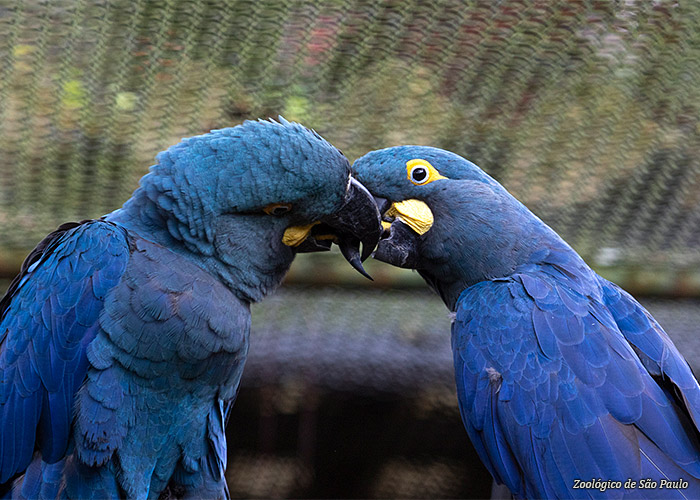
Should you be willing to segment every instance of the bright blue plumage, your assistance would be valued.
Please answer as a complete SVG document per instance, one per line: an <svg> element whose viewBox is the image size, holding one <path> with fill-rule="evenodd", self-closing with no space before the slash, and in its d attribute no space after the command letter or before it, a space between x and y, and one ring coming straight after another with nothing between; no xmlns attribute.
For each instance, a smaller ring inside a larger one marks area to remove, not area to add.
<svg viewBox="0 0 700 500"><path fill-rule="evenodd" d="M118 283L129 259L129 245L126 231L108 222L91 221L56 235L31 272L27 272L3 314L1 323L2 345L0 352L0 369L3 377L0 386L0 421L5 423L0 444L0 483L5 482L16 473L23 471L33 455L35 439L43 457L50 463L63 457L69 439L75 394L82 383L87 370L86 347L95 337L99 329L98 316L108 291Z"/></svg>
<svg viewBox="0 0 700 500"><path fill-rule="evenodd" d="M406 146L373 152L354 162L353 171L373 194L394 203L413 198L426 203L434 215L434 225L422 236L408 230L399 214L377 249L376 256L388 262L417 269L455 313L452 341L459 404L465 427L481 459L497 481L505 484L517 498L700 498L700 388L685 360L653 317L630 295L594 273L564 241L476 166L453 154L432 148ZM574 489L577 480L637 481L635 488ZM423 159L441 175L421 185L415 183L426 178L421 171L412 178L411 160ZM662 479L676 481L681 478L688 483L686 488L660 488ZM657 488L640 489L642 479L656 480Z"/></svg>
<svg viewBox="0 0 700 500"><path fill-rule="evenodd" d="M357 233L379 231L377 210L367 191L349 177L349 164L342 154L312 131L284 121L250 123L185 140L164 153L123 208L99 220L67 224L47 237L30 255L0 305L0 478L5 494L17 498L157 498L161 495L188 498L227 498L224 474L226 465L225 423L238 387L247 352L250 323L249 303L262 297L280 283L297 250L327 248L307 232L304 241L282 242L288 228L319 222L318 227L337 235L348 256L359 261Z"/></svg>

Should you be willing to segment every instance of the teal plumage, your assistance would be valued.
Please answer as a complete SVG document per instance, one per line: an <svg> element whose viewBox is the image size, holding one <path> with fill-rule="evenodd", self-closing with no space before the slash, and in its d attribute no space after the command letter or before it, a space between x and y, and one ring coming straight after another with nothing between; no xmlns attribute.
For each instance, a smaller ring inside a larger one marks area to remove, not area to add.
<svg viewBox="0 0 700 500"><path fill-rule="evenodd" d="M188 498L223 498L228 496L224 475L226 464L225 423L238 388L248 348L250 302L259 300L277 286L303 244L312 250L328 248L311 233L296 247L282 242L288 228L313 223L334 235L358 268L360 240L371 250L375 243L361 235L380 232L378 215L370 195L350 177L349 164L339 151L307 128L283 120L254 122L188 139L164 152L124 207L100 219L64 225L35 248L0 304L0 483L4 483L5 495L15 498L156 498L160 495Z"/></svg>

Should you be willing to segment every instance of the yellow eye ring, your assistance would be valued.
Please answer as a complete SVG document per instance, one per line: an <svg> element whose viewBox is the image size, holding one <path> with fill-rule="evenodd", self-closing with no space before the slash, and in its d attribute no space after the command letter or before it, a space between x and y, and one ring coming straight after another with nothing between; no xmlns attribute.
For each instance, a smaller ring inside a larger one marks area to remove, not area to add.
<svg viewBox="0 0 700 500"><path fill-rule="evenodd" d="M408 180L415 185L424 185L439 179L448 179L441 175L428 161L421 159L413 159L406 162Z"/></svg>

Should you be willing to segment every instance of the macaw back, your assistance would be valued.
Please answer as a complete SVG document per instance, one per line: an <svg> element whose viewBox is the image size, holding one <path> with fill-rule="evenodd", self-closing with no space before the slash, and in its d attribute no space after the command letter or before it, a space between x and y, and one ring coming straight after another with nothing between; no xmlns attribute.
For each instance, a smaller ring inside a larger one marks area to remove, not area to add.
<svg viewBox="0 0 700 500"><path fill-rule="evenodd" d="M458 397L463 420L478 453L498 482L505 483L517 498L641 497L696 498L700 493L700 445L696 423L700 410L700 390L687 364L663 330L636 301L613 284L597 276L569 249L557 249L538 256L536 264L523 265L507 278L482 282L465 290L458 301L452 336ZM602 486L585 488L585 481L612 480ZM645 479L667 489L642 489ZM671 481L685 480L682 487Z"/></svg>

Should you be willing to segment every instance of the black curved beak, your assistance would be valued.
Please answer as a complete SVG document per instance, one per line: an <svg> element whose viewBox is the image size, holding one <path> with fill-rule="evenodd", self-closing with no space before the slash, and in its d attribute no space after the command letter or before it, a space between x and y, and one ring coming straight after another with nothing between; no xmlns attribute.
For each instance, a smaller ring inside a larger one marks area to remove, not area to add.
<svg viewBox="0 0 700 500"><path fill-rule="evenodd" d="M332 242L337 243L344 257L355 269L370 280L372 279L362 266L362 262L370 256L378 243L382 232L381 219L379 211L373 197L365 187L352 177L343 203L333 215L321 219L321 223L313 227L307 239L296 247L297 252L309 252L329 250Z"/></svg>
<svg viewBox="0 0 700 500"><path fill-rule="evenodd" d="M416 269L418 266L418 234L407 225L399 220L395 220L388 229L384 230L382 237L373 256L374 259L399 267L409 269Z"/></svg>
<svg viewBox="0 0 700 500"><path fill-rule="evenodd" d="M384 228L378 245L373 255L374 259L402 268L415 269L418 267L418 249L419 235L401 220L385 219L383 219L391 224ZM375 203L383 217L392 204L390 200L376 196L374 196Z"/></svg>

